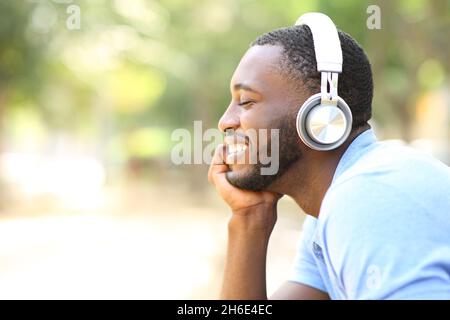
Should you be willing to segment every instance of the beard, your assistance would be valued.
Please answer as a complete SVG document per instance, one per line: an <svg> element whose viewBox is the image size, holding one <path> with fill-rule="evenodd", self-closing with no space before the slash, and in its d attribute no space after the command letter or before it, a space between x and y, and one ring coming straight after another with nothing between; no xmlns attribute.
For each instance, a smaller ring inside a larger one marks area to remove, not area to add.
<svg viewBox="0 0 450 320"><path fill-rule="evenodd" d="M245 169L245 172L233 171L227 171L226 176L227 180L234 186L243 189L255 191L261 191L265 190L274 182L284 175L293 164L303 156L298 145L298 136L295 123L290 117L284 117L284 118L275 122L272 128L279 128L279 150L278 154L279 158L279 164L278 171L272 175L267 175L261 174L263 168L269 167L272 163L263 164L259 161ZM268 141L267 145L262 147L270 148L272 146L272 141ZM273 159L274 155L271 148L268 150Z"/></svg>

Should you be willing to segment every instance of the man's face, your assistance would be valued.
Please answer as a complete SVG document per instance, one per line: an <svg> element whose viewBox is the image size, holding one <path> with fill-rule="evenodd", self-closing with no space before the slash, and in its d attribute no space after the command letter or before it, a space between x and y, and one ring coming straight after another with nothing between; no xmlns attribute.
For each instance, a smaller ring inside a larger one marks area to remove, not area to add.
<svg viewBox="0 0 450 320"><path fill-rule="evenodd" d="M293 163L301 158L300 144L295 125L296 115L299 105L299 99L302 95L294 90L294 86L288 79L277 67L280 62L283 48L279 46L269 46L254 46L249 49L241 60L231 79L230 88L232 96L231 103L219 122L219 129L233 133L225 138L227 149L226 161L231 169L226 175L230 183L240 188L258 191L265 190L277 179L282 176ZM260 162L259 156L257 162L251 161L250 150L254 150L258 155L269 154L271 158L278 157L278 168L277 173L270 175L261 174L261 168L269 166ZM271 129L279 129L279 141L271 141ZM270 148L277 142L280 148ZM266 134L261 130L266 129ZM248 134L249 132L258 134Z"/></svg>

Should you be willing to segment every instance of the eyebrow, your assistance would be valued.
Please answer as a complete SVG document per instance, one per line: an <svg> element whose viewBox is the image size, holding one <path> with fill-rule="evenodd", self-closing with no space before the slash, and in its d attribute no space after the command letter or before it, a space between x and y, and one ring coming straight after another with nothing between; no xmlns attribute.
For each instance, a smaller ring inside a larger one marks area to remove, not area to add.
<svg viewBox="0 0 450 320"><path fill-rule="evenodd" d="M259 92L247 85L240 83L233 85L233 89L234 91L243 90L253 92L259 94L260 94Z"/></svg>

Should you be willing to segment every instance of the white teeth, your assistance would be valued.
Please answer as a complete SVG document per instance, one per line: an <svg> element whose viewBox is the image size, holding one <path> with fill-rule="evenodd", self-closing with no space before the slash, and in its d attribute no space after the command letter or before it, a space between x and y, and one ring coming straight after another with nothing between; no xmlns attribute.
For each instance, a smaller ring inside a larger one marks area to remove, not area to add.
<svg viewBox="0 0 450 320"><path fill-rule="evenodd" d="M233 154L245 151L247 148L248 147L244 144L231 144L233 145L228 145L228 152L229 154Z"/></svg>

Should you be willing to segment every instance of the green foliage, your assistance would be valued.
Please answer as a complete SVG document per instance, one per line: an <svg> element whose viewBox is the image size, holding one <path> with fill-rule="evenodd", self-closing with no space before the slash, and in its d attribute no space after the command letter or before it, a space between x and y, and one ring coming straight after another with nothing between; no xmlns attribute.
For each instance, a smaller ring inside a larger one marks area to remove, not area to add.
<svg viewBox="0 0 450 320"><path fill-rule="evenodd" d="M206 126L214 126L229 102L229 81L236 66L252 40L262 33L278 27L291 25L301 13L308 11L322 11L332 16L339 28L349 33L361 43L367 52L374 68L376 91L373 114L381 126L409 125L399 118L409 113L414 106L413 100L404 101L403 97L417 99L413 94L448 84L449 54L448 30L450 17L449 1L371 1L347 0L343 1L253 0L164 0L160 1L128 0L101 1L73 0L81 8L81 30L68 30L65 23L68 15L61 1L42 0L38 1L0 1L0 95L4 97L0 101L0 114L11 114L12 123L5 127L6 133L13 139L26 120L31 119L29 125L31 135L45 127L49 133L57 131L99 139L99 143L115 141L139 141L121 149L149 156L168 151L163 148L145 146L146 136L159 136L150 128L164 128L167 132L176 127L191 127L193 120L202 119ZM378 4L381 8L382 30L369 30L366 26L368 4ZM20 113L9 113L16 108L30 110L31 117L15 116Z"/></svg>

